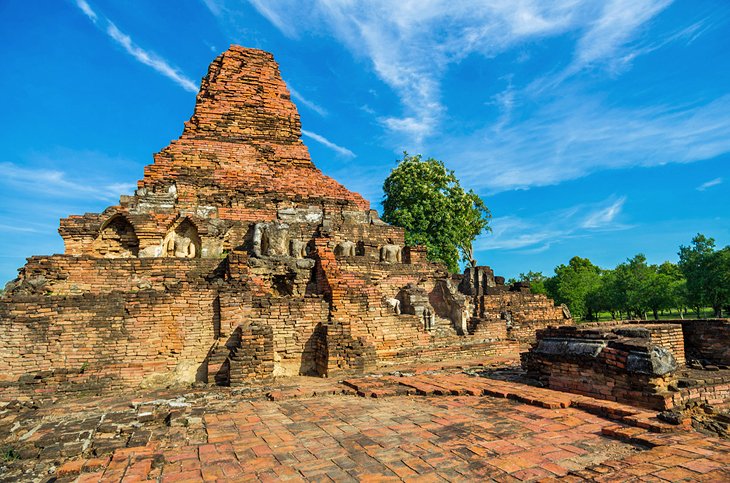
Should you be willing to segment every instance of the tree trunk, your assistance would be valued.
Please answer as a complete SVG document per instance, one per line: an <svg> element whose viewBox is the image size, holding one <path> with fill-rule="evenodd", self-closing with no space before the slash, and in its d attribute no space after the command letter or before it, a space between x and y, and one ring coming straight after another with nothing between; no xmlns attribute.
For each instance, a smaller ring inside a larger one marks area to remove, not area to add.
<svg viewBox="0 0 730 483"><path fill-rule="evenodd" d="M653 315L655 320L659 320L659 317L657 309L653 309Z"/></svg>

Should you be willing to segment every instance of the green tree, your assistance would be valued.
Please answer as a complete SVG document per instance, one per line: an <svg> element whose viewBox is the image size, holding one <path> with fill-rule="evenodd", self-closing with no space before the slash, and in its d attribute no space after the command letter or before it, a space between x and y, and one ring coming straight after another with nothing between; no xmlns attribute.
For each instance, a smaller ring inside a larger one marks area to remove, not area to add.
<svg viewBox="0 0 730 483"><path fill-rule="evenodd" d="M475 267L473 243L476 237L485 230L491 230L488 225L491 215L483 200L471 190L465 191L461 186L453 171L446 168L443 162L431 158L424 160L420 155L412 156L405 154L384 182L383 221L405 228L405 240L408 245L424 245L427 249L428 259L445 263L450 271L458 272L460 259Z"/></svg>
<svg viewBox="0 0 730 483"><path fill-rule="evenodd" d="M574 317L592 320L595 315L593 308L587 303L589 295L595 292L599 289L601 281L600 276L600 268L591 263L589 259L575 256L571 259L567 265L560 265L555 268L555 276L548 279L545 283L548 295L558 303L566 303Z"/></svg>
<svg viewBox="0 0 730 483"><path fill-rule="evenodd" d="M626 312L627 317L646 318L646 313L650 308L650 303L649 294L651 290L652 278L656 270L646 264L646 258L642 253L637 255L623 263L618 265L615 270L617 287L618 293L623 295L623 300L620 299L620 309Z"/></svg>
<svg viewBox="0 0 730 483"><path fill-rule="evenodd" d="M526 273L520 273L518 277L519 281L526 281L530 283L531 292L535 294L547 294L547 290L545 286L545 282L547 281L547 277L541 272L536 272L530 271Z"/></svg>
<svg viewBox="0 0 730 483"><path fill-rule="evenodd" d="M698 233L692 240L690 246L680 246L678 265L686 280L686 292L688 305L696 310L697 316L699 319L702 308L710 304L711 267L712 257L715 252L715 242L713 238L708 238L703 235Z"/></svg>
<svg viewBox="0 0 730 483"><path fill-rule="evenodd" d="M644 285L645 292L644 297L646 304L651 311L655 320L659 320L659 311L665 310L673 307L672 279L665 274L658 272L656 266L652 265L650 274Z"/></svg>
<svg viewBox="0 0 730 483"><path fill-rule="evenodd" d="M682 319L683 317L683 312L687 305L686 300L686 281L683 274L678 265L668 261L666 261L657 268L657 274L667 278L669 282L666 291L668 298L668 304L664 309L677 309Z"/></svg>
<svg viewBox="0 0 730 483"><path fill-rule="evenodd" d="M723 317L723 308L730 306L730 247L726 247L711 254L709 258L707 278L706 294L709 302L713 309L715 317Z"/></svg>
<svg viewBox="0 0 730 483"><path fill-rule="evenodd" d="M610 313L613 320L617 319L617 313L620 317L619 309L623 295L617 290L616 275L614 270L608 270L602 269L600 272L600 282L596 289L588 294L586 303L594 313L597 313L605 311Z"/></svg>

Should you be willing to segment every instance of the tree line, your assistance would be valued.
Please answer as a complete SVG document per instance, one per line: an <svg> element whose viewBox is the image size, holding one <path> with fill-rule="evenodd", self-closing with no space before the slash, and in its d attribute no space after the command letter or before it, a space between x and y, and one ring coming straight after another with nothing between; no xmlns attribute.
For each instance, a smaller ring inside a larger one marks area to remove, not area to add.
<svg viewBox="0 0 730 483"><path fill-rule="evenodd" d="M602 269L586 258L574 257L566 264L561 264L554 269L555 275L547 278L540 272L530 272L519 275L520 280L530 282L534 293L544 293L559 303L567 304L574 318L597 321L600 313L609 313L612 319L647 319L650 314L656 320L664 311L677 311L682 318L691 312L699 319L703 309L710 306L715 317L730 313L730 245L717 250L714 239L698 233L688 246L680 245L677 263L667 261L658 265L648 264L644 254L638 254L612 269Z"/></svg>

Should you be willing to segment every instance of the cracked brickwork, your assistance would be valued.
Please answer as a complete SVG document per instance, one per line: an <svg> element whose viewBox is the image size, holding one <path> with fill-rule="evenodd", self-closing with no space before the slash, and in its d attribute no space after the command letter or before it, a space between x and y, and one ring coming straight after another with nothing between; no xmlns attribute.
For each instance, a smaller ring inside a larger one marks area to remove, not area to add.
<svg viewBox="0 0 730 483"><path fill-rule="evenodd" d="M0 409L0 442L18 458L0 463L0 482L56 478L60 481L280 481L385 481L586 481L726 481L730 476L730 441L698 434L686 425L670 425L659 420L653 412L611 402L562 393L519 383L469 375L454 367L419 366L338 382L311 378L287 379L289 386L251 386L248 390L224 388L208 391L166 391L110 394L103 398L74 398L34 406L17 402ZM468 367L471 372L484 366Z"/></svg>

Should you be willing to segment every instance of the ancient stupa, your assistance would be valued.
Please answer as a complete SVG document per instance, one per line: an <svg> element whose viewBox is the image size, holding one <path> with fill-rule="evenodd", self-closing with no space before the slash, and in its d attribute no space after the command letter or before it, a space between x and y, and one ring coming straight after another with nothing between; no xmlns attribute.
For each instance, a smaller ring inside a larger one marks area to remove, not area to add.
<svg viewBox="0 0 730 483"><path fill-rule="evenodd" d="M135 192L103 212L62 219L59 231L65 242L65 255L31 257L0 300L0 350L4 367L0 380L0 396L29 391L60 391L200 381L222 384L297 374L326 376L339 371L360 371L388 363L495 355L517 355L519 340L532 337L536 329L565 321L570 316L543 296L519 285L509 287L486 266L468 271L466 276L448 274L444 266L427 261L423 248L404 246L403 229L382 222L366 200L317 170L301 140L300 117L271 53L234 46L213 60L198 93L195 110L179 138L154 156Z"/></svg>

